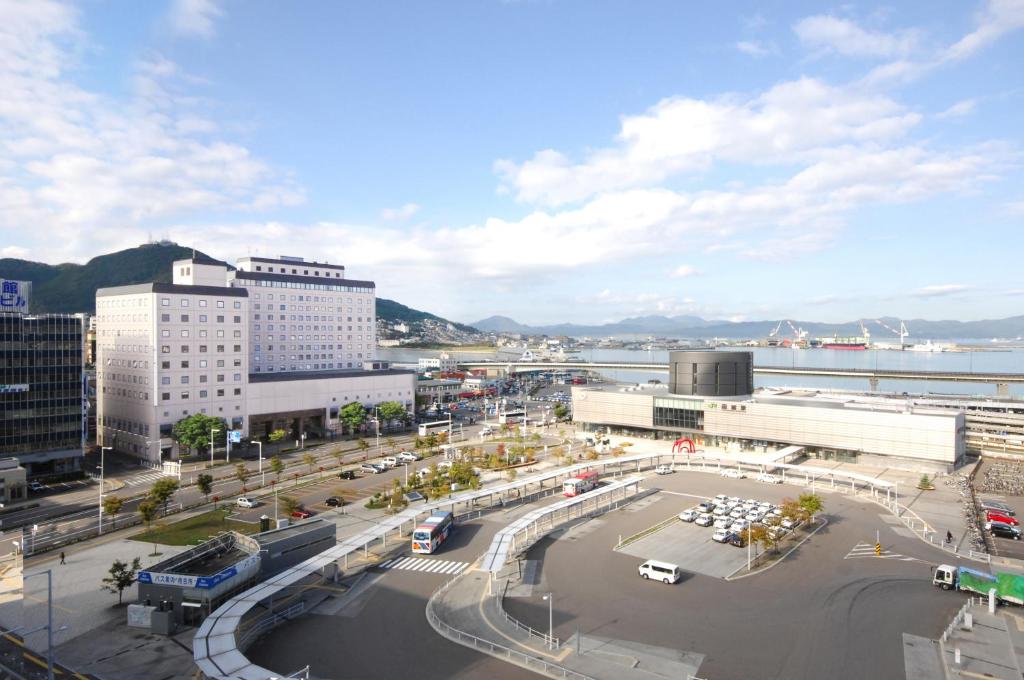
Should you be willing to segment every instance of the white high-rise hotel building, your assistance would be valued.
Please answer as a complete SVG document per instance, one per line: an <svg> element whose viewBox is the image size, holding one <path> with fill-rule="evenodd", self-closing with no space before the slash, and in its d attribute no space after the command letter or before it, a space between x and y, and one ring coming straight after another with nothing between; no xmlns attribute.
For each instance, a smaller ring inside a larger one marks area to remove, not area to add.
<svg viewBox="0 0 1024 680"><path fill-rule="evenodd" d="M353 368L361 367L364 361L373 360L376 344L375 303L375 286L374 282L345 279L344 266L305 262L297 258L270 259L247 257L236 262L237 270L229 275L230 285L248 290L249 296L248 330L250 335L249 360L252 373Z"/></svg>
<svg viewBox="0 0 1024 680"><path fill-rule="evenodd" d="M412 371L392 370L375 361L375 283L345 279L343 267L289 258L270 259L250 257L239 260L235 272L214 260L200 257L174 262L173 283L150 283L97 290L97 427L99 443L156 462L178 455L171 434L174 423L196 412L224 418L231 429L256 438L283 427L295 438L306 432L325 433L336 428L339 408L355 400L369 407L383 401L398 401L413 408L415 376Z"/></svg>

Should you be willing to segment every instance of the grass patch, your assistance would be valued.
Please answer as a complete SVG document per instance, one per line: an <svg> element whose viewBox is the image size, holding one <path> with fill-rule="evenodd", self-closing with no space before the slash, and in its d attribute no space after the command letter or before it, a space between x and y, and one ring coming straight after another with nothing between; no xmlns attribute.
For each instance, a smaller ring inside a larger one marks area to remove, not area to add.
<svg viewBox="0 0 1024 680"><path fill-rule="evenodd" d="M129 537L130 540L151 543L180 546L197 544L220 532L232 530L245 534L252 534L259 531L259 523L248 523L227 519L230 510L220 509L201 514L197 516L161 526L155 526L150 530Z"/></svg>

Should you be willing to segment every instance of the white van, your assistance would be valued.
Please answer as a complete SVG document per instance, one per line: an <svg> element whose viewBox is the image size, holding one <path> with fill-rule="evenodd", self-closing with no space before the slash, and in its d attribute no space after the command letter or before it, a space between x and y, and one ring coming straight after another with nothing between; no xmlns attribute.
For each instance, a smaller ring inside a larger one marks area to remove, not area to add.
<svg viewBox="0 0 1024 680"><path fill-rule="evenodd" d="M394 456L383 457L381 463L384 467L389 469L397 467L400 464L398 458Z"/></svg>
<svg viewBox="0 0 1024 680"><path fill-rule="evenodd" d="M652 560L650 560L639 566L639 573L645 580L650 579L654 579L669 584L678 582L681 578L682 574L680 568L674 564Z"/></svg>

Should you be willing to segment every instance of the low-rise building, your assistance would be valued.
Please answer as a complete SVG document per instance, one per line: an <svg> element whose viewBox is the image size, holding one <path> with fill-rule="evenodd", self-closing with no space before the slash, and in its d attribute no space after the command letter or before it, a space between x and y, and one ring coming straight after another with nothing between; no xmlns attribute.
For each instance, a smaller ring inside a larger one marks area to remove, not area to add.
<svg viewBox="0 0 1024 680"><path fill-rule="evenodd" d="M453 379L418 379L415 384L416 400L418 404L446 403L457 400L462 387L461 381Z"/></svg>
<svg viewBox="0 0 1024 680"><path fill-rule="evenodd" d="M914 469L950 470L963 460L965 452L965 421L963 412L895 403L882 404L877 401L861 401L855 395L828 396L809 391L753 392L751 362L738 356L746 352L673 352L670 356L670 384L573 386L573 420L591 431L617 432L669 439L687 436L700 445L738 452L765 453L789 446L800 446L808 457Z"/></svg>

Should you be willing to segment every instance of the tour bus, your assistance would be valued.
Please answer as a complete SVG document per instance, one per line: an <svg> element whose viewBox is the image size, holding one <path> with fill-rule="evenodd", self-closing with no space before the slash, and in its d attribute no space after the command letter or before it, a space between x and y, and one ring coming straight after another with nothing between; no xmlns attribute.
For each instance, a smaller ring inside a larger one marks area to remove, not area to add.
<svg viewBox="0 0 1024 680"><path fill-rule="evenodd" d="M445 541L449 534L453 523L453 514L448 511L435 511L414 529L412 536L412 553L428 554L432 553Z"/></svg>
<svg viewBox="0 0 1024 680"><path fill-rule="evenodd" d="M509 424L509 425L521 423L525 421L527 416L526 412L522 410L517 410L513 411L500 412L498 415L499 424Z"/></svg>
<svg viewBox="0 0 1024 680"><path fill-rule="evenodd" d="M564 496L571 497L585 493L595 488L598 482L598 471L588 471L577 474L574 478L566 479L563 484L563 492Z"/></svg>
<svg viewBox="0 0 1024 680"><path fill-rule="evenodd" d="M437 421L425 423L421 423L418 427L418 435L421 437L425 437L432 433L438 433L442 431L447 432L450 430L451 424L451 420L443 420L441 421Z"/></svg>

